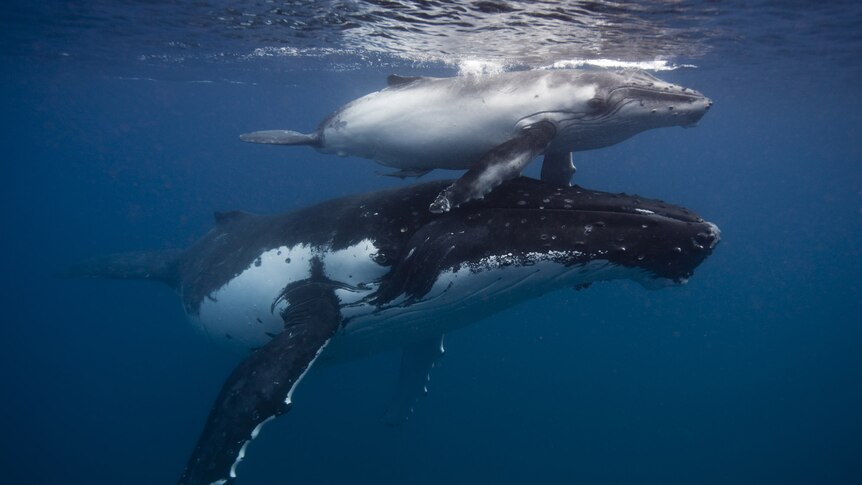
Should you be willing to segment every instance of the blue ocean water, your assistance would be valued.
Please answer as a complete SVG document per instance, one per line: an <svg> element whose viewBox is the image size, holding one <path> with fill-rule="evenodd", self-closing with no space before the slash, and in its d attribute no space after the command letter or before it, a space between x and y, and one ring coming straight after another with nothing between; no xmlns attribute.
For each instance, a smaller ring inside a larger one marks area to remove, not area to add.
<svg viewBox="0 0 862 485"><path fill-rule="evenodd" d="M54 274L82 258L118 251L184 247L211 228L213 210L285 211L337 196L414 183L376 175L385 169L367 160L326 156L311 150L241 144L238 133L276 127L310 130L338 105L383 87L388 74L449 76L468 69L524 68L602 59L676 68L655 75L707 94L716 104L697 128L652 130L609 148L575 154L577 184L599 190L634 192L688 206L722 228L722 242L686 285L652 292L627 281L597 284L584 291L554 293L446 336L447 354L431 375L430 393L407 426L388 428L378 422L395 377L399 355L390 353L322 370L301 384L292 411L264 429L239 467L241 483L861 483L862 445L862 126L860 6L852 2L650 2L645 3L411 2L92 2L5 3L1 10L0 80L2 317L0 462L5 483L170 483L178 479L220 385L239 357L192 330L173 291L148 282L65 281Z"/></svg>

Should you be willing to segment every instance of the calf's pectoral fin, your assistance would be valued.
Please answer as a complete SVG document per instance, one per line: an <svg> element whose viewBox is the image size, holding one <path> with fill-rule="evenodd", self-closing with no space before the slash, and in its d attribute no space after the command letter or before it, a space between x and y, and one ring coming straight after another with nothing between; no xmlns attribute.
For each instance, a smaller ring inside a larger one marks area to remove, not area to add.
<svg viewBox="0 0 862 485"><path fill-rule="evenodd" d="M505 181L517 177L528 164L548 147L556 133L556 129L553 124L547 121L543 121L524 128L513 138L492 149L470 167L463 176L441 192L429 208L430 212L439 213L446 212L472 199L480 198Z"/></svg>
<svg viewBox="0 0 862 485"><path fill-rule="evenodd" d="M443 335L423 340L404 347L402 355L399 373L394 393L386 410L381 419L386 424L395 426L407 421L412 413L417 402L420 398L427 394L427 385L430 379L430 373L435 363L444 354L443 343Z"/></svg>
<svg viewBox="0 0 862 485"><path fill-rule="evenodd" d="M387 84L389 87L404 86L415 82L424 79L424 77L418 76L403 76L392 74L387 77Z"/></svg>
<svg viewBox="0 0 862 485"><path fill-rule="evenodd" d="M307 134L288 130L265 130L242 134L240 136L240 140L245 142L263 144L290 145L308 145L317 146L320 142L320 136L316 133Z"/></svg>
<svg viewBox="0 0 862 485"><path fill-rule="evenodd" d="M556 152L554 153L545 153L541 171L541 180L553 184L566 187L570 186L572 177L577 170L572 161L572 152Z"/></svg>
<svg viewBox="0 0 862 485"><path fill-rule="evenodd" d="M293 390L338 329L342 319L332 282L321 276L322 270L319 260L313 260L312 265L320 268L316 275L313 269L311 278L294 283L286 288L281 297L290 304L282 313L286 328L262 347L251 353L231 374L222 388L210 413L203 431L179 483L190 485L218 483L231 484L236 476L236 466L244 456L246 447L267 420L285 413L289 410Z"/></svg>

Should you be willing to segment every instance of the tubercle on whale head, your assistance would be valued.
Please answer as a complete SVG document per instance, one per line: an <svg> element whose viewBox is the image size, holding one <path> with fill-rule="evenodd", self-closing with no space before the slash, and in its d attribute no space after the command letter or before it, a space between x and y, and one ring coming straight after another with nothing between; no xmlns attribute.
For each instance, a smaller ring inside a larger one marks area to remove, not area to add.
<svg viewBox="0 0 862 485"><path fill-rule="evenodd" d="M468 271L481 273L490 269L519 268L523 271L533 266L544 275L549 267L555 267L569 279L552 277L549 285L559 289L567 288L595 272L595 281L630 277L650 288L668 286L684 282L710 254L718 239L718 230L689 210L672 204L632 195L592 191L577 186L564 187L524 177L520 177L503 183L480 199L474 199L439 213L420 211L423 220L410 226L416 228L406 233L391 268L374 299L375 304L384 305L403 297L410 301L419 301L430 291L437 275L448 272ZM423 200L432 201L447 181L438 181L423 190Z"/></svg>
<svg viewBox="0 0 862 485"><path fill-rule="evenodd" d="M696 90L663 81L642 70L621 70L623 71L599 73L595 75L598 87L596 97L586 102L588 118L612 120L612 118L624 119L637 122L641 131L647 129L665 126L692 126L698 122L712 106L713 101Z"/></svg>
<svg viewBox="0 0 862 485"><path fill-rule="evenodd" d="M549 255L565 264L579 264L594 260L607 260L622 266L640 268L658 277L680 282L689 277L697 266L710 254L720 239L720 232L715 225L705 221L687 209L663 202L625 194L613 194L588 190L578 187L559 187L526 178L520 178L503 184L480 200L473 200L438 216L442 218L453 217L464 236L458 240L452 255L475 250L477 256L490 254L527 255ZM462 259L469 260L466 254L461 254Z"/></svg>
<svg viewBox="0 0 862 485"><path fill-rule="evenodd" d="M574 89L570 90L574 103L571 108L559 113L558 119L552 120L560 131L553 143L553 150L581 151L607 147L623 141L639 133L653 129L673 126L694 127L712 106L713 101L696 90L663 81L643 71L634 70L588 72L571 75L570 85L576 87L588 85L593 87L593 92L586 96L583 90Z"/></svg>
<svg viewBox="0 0 862 485"><path fill-rule="evenodd" d="M622 105L621 111L630 116L644 116L657 126L677 126L690 127L695 125L713 105L713 101L696 90L663 81L643 71L629 72L629 81L611 91L608 96Z"/></svg>

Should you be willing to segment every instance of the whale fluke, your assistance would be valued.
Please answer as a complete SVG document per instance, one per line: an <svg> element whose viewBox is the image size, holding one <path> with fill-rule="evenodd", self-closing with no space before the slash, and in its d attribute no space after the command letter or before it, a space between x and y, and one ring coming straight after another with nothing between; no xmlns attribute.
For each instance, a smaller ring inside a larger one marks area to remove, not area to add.
<svg viewBox="0 0 862 485"><path fill-rule="evenodd" d="M57 274L58 277L66 279L89 278L124 279L129 280L137 279L158 281L176 288L179 278L179 262L184 251L179 249L172 249L161 251L145 251L121 253L92 258L69 268Z"/></svg>

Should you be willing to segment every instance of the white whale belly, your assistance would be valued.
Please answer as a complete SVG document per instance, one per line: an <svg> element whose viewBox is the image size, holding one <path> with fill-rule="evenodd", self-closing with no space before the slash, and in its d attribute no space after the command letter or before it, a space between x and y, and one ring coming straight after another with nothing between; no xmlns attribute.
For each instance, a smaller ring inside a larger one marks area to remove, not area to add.
<svg viewBox="0 0 862 485"><path fill-rule="evenodd" d="M552 112L565 104L560 98L568 95L562 89L549 87L542 77L527 87L521 84L501 85L494 89L482 89L469 79L457 78L453 79L426 79L415 87L387 89L362 97L347 105L329 119L322 128L324 144L321 152L356 156L375 160L384 165L408 169L438 168L451 169L465 169L491 149L512 138L518 129L519 121L540 112Z"/></svg>
<svg viewBox="0 0 862 485"><path fill-rule="evenodd" d="M626 278L635 280L651 288L673 283L668 280L657 282L643 270L623 267L604 260L596 260L583 265L567 266L545 259L528 266L505 265L494 262L479 270L464 267L445 271L440 274L429 292L419 300L407 306L402 305L405 299L403 295L374 313L366 313L348 322L344 330L332 340L321 358L325 361L337 361L348 360L387 350L399 348L410 343L443 334L503 311L523 302L554 291L594 282Z"/></svg>
<svg viewBox="0 0 862 485"><path fill-rule="evenodd" d="M352 155L375 160L384 165L401 168L425 168L464 169L490 149L509 138L517 121L505 116L489 117L489 112L474 109L475 100L466 99L455 105L446 92L431 91L426 95L406 95L402 92L383 92L367 96L349 105L328 124L323 133L325 152Z"/></svg>
<svg viewBox="0 0 862 485"><path fill-rule="evenodd" d="M197 315L190 315L190 319L213 340L233 347L253 349L264 345L285 327L280 313L288 303L277 299L286 285L309 277L312 257L321 258L327 278L350 287L335 289L345 323L321 355L322 361L342 361L396 348L427 337L440 335L554 290L595 281L628 278L647 284L655 282L643 270L629 269L599 259L583 265L567 266L557 263L549 255L535 254L533 264L522 266L505 263L507 256L492 256L469 267L443 270L429 292L416 301L407 302L404 294L380 308L364 300L379 289L379 280L389 269L372 261L377 249L369 239L339 251L326 251L306 245L284 246L266 251L245 270L202 301Z"/></svg>
<svg viewBox="0 0 862 485"><path fill-rule="evenodd" d="M280 333L285 326L280 314L287 306L287 302L277 299L287 285L309 278L312 259L316 257L320 259L329 278L345 285L345 289L338 288L334 291L343 305L342 314L347 316L363 310L363 306L355 304L378 289L377 281L389 269L374 262L372 258L379 251L372 241L364 240L352 246L333 251L304 244L299 244L291 247L283 246L269 250L260 255L248 268L203 299L196 315L189 315L190 320L213 340L233 346L252 348L260 347L269 341L272 335Z"/></svg>

